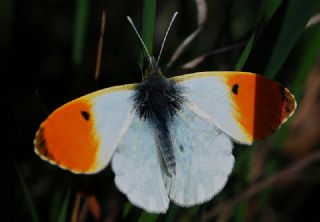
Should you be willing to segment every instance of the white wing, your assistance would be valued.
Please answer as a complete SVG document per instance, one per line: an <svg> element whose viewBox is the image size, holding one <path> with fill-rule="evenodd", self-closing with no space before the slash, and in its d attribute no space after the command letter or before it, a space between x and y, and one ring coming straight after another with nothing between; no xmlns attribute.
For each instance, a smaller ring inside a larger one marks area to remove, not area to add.
<svg viewBox="0 0 320 222"><path fill-rule="evenodd" d="M93 113L94 111L96 118L95 120L96 130L101 138L100 151L97 156L98 163L102 163L102 168L106 166L111 158L120 140L123 135L127 130L133 118L134 114L132 107L131 101L132 91L119 91L111 94L107 94L99 96L94 99Z"/></svg>
<svg viewBox="0 0 320 222"><path fill-rule="evenodd" d="M115 183L120 190L127 195L128 199L134 204L144 209L149 212L158 213L163 213L167 210L169 203L168 197L163 180L162 175L159 156L155 142L153 131L147 123L141 121L139 117L135 116L129 128L122 138L112 158L112 167L115 174Z"/></svg>
<svg viewBox="0 0 320 222"><path fill-rule="evenodd" d="M231 89L227 88L229 87L225 82L225 78L224 80L222 75L203 76L200 78L193 78L187 79L180 83L182 85L186 87L187 95L189 101L191 105L191 109L199 115L206 115L211 117L211 121L213 121L216 126L230 136L235 140L242 143L249 144L252 142L248 140L248 136L244 133L242 128L238 121L233 114L234 107L230 94Z"/></svg>
<svg viewBox="0 0 320 222"><path fill-rule="evenodd" d="M232 143L230 138L219 130L211 123L197 115L187 107L182 112L178 113L171 128L172 135L176 160L176 176L170 177L163 173L164 178L167 191L171 200L181 206L191 206L209 200L223 188L232 169L234 162L234 158L232 154Z"/></svg>

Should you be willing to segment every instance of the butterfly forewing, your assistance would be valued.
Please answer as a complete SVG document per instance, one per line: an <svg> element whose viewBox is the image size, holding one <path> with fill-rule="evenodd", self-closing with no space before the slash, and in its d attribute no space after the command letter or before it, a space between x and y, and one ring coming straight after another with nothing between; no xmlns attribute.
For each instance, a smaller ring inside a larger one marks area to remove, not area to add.
<svg viewBox="0 0 320 222"><path fill-rule="evenodd" d="M240 72L204 72L184 75L173 78L186 88L190 106L192 110L200 115L211 117L211 121L220 129L236 141L246 144L250 144L256 139L262 139L272 134L278 128L292 115L296 108L296 103L294 97L288 90L277 83L262 76L250 73Z"/></svg>
<svg viewBox="0 0 320 222"><path fill-rule="evenodd" d="M77 173L94 173L99 171L107 165L122 135L130 124L133 114L130 99L132 92L133 85L126 85L122 86L109 88L92 93L74 100L62 106L52 113L41 125L36 134L35 142L35 151L41 158L46 160L61 167Z"/></svg>

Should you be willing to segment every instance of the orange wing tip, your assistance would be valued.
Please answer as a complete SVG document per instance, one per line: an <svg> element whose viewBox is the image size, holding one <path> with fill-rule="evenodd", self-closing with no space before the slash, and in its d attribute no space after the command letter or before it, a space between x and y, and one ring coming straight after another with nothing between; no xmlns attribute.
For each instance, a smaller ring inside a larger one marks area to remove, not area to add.
<svg viewBox="0 0 320 222"><path fill-rule="evenodd" d="M255 140L261 140L272 134L292 116L297 106L296 101L294 97L289 90L283 87L278 83L272 80L270 80L262 76L250 73L230 73L229 75L225 76L226 82L231 90L229 91L230 97L233 102L235 108L233 114L239 125L247 141L253 142Z"/></svg>
<svg viewBox="0 0 320 222"><path fill-rule="evenodd" d="M94 170L91 171L93 172L85 171L81 171L73 169L62 164L53 159L53 157L49 152L45 144L45 140L43 137L43 131L42 124L39 129L36 133L36 135L34 141L34 152L43 160L55 166L57 166L62 169L65 170L69 171L75 174L93 174L97 172Z"/></svg>
<svg viewBox="0 0 320 222"><path fill-rule="evenodd" d="M117 86L104 89L94 92L71 101L58 108L52 113L48 117L41 125L35 136L34 145L35 153L42 159L63 169L69 170L74 173L89 174L97 173L98 172L105 168L105 159L99 158L101 154L101 145L102 141L101 136L103 133L98 126L99 124L96 120L96 110L94 109L96 98L107 94L119 91L125 91L134 89L135 84L129 84L127 85Z"/></svg>
<svg viewBox="0 0 320 222"><path fill-rule="evenodd" d="M47 144L44 133L44 126L46 122L48 119L42 123L36 133L34 141L34 152L43 160L55 166L57 166L62 169L65 170L69 171L75 174L95 174L101 171L101 169L97 167L97 163L93 165L88 169L80 170L70 167L56 159L52 153L50 153L49 149L47 146Z"/></svg>

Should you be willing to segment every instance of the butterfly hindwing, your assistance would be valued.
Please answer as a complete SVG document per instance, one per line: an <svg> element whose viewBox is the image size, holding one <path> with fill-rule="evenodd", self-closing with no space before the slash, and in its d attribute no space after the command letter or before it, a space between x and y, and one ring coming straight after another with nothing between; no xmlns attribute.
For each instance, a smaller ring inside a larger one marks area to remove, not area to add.
<svg viewBox="0 0 320 222"><path fill-rule="evenodd" d="M122 138L117 149L114 153L112 160L112 168L115 174L115 182L117 186L128 198L132 203L150 212L157 213L165 213L169 205L169 201L162 176L162 170L158 150L156 145L152 128L137 116L133 120L129 128Z"/></svg>
<svg viewBox="0 0 320 222"><path fill-rule="evenodd" d="M171 126L172 137L174 146L174 150L176 158L176 175L171 177L164 173L163 175L169 197L178 205L186 207L205 202L209 200L223 188L234 165L234 158L232 154L232 150L233 146L230 138L205 119L196 114L186 106L183 111L177 114Z"/></svg>
<svg viewBox="0 0 320 222"><path fill-rule="evenodd" d="M262 76L250 73L240 72L204 72L184 75L172 78L186 88L189 105L193 111L213 121L215 125L238 142L246 144L250 144L256 139L262 139L271 134L285 122L293 113L296 107L296 103L294 97L288 90L277 83Z"/></svg>
<svg viewBox="0 0 320 222"><path fill-rule="evenodd" d="M130 102L130 98L132 94L133 85L124 85L122 86L107 88L84 96L74 100L62 106L53 112L41 125L36 134L35 141L35 152L43 159L76 173L94 173L99 171L107 165L122 135L130 124L130 116L132 116L132 106Z"/></svg>
<svg viewBox="0 0 320 222"><path fill-rule="evenodd" d="M171 137L173 141L173 147L176 160L176 175L169 175L163 164L151 126L136 116L127 131L123 136L121 141L112 158L112 167L115 174L115 181L119 189L126 194L129 200L137 206L141 207L149 212L156 213L167 211L170 199L180 206L190 206L204 202L210 199L222 189L225 184L234 164L234 158L232 154L232 143L230 138L211 124L186 107L183 111L178 112L170 126Z"/></svg>

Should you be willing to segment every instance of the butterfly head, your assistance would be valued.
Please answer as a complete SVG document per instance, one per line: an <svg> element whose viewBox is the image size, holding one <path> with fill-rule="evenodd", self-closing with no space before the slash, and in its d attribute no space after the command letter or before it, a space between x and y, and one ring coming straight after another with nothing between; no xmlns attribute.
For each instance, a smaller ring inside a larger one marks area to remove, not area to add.
<svg viewBox="0 0 320 222"><path fill-rule="evenodd" d="M160 68L157 63L154 57L152 56L150 57L146 57L145 60L143 70L143 79L145 79L156 76L163 76L163 75Z"/></svg>
<svg viewBox="0 0 320 222"><path fill-rule="evenodd" d="M132 20L128 15L127 17L128 21L132 27L136 34L139 39L142 49L143 53L145 56L145 58L143 70L143 79L146 79L150 77L159 76L163 76L161 71L158 66L164 46L167 37L171 27L178 13L179 12L175 12L171 20L163 40L162 43L160 51L158 56L156 60L151 54L150 54L146 45L141 37L138 32Z"/></svg>

